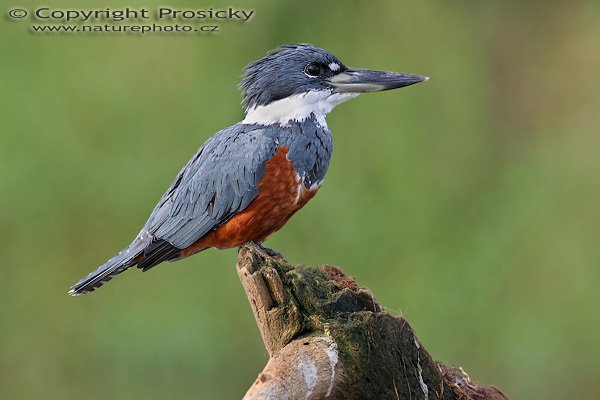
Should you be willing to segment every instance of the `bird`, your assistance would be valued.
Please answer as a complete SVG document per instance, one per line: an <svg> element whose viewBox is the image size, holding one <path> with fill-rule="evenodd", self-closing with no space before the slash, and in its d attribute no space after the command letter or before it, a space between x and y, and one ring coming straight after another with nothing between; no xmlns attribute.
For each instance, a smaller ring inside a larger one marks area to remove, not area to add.
<svg viewBox="0 0 600 400"><path fill-rule="evenodd" d="M210 248L223 249L249 245L264 253L269 251L261 244L272 234L282 228L287 221L314 196L322 184L332 156L333 142L325 117L334 107L365 92L377 92L409 86L427 80L425 76L348 67L328 51L309 43L283 45L269 52L262 58L250 63L245 67L240 87L243 99L244 120L218 132L207 140L181 170L157 204L140 232L128 246L94 271L77 282L69 290L69 295L81 295L94 291L117 275L135 266L144 272L165 261L176 261Z"/></svg>

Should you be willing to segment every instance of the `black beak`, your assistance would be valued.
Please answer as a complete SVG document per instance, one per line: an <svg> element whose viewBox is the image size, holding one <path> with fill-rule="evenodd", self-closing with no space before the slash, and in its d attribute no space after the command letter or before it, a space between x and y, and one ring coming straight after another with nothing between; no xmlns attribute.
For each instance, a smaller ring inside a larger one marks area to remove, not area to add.
<svg viewBox="0 0 600 400"><path fill-rule="evenodd" d="M341 93L352 93L373 92L389 90L411 85L430 79L427 77L410 74L382 71L353 68L348 69L335 75L329 79L329 83L335 88L334 92Z"/></svg>

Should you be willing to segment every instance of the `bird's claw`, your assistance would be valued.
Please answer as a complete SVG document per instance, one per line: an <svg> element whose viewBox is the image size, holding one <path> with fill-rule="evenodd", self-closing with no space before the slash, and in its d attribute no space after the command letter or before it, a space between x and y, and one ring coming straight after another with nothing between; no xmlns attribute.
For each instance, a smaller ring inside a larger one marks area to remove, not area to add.
<svg viewBox="0 0 600 400"><path fill-rule="evenodd" d="M244 246L252 249L259 253L259 254L265 258L274 257L284 258L284 256L280 253L272 249L265 247L261 244L257 242L249 241L244 244Z"/></svg>

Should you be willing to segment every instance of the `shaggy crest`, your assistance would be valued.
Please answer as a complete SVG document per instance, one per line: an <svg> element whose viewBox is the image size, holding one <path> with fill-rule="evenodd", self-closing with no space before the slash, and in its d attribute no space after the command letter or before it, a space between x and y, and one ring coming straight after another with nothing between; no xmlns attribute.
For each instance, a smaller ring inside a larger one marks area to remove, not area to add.
<svg viewBox="0 0 600 400"><path fill-rule="evenodd" d="M264 57L247 65L244 70L244 76L240 86L243 96L243 105L245 112L254 107L262 106L295 94L316 90L332 90L331 86L322 80L308 77L304 72L308 60L323 65L335 65L340 67L336 72L340 72L346 69L339 59L327 51L310 44L288 44L280 47L270 52Z"/></svg>

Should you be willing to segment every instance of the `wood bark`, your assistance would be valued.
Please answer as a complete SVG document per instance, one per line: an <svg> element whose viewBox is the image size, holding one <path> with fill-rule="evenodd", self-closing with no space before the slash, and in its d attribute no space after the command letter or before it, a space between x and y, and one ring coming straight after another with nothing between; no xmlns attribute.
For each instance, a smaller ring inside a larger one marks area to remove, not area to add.
<svg viewBox="0 0 600 400"><path fill-rule="evenodd" d="M482 387L471 381L464 371L434 361L422 345L410 325L404 318L390 315L378 304L369 290L361 286L335 266L323 265L317 267L293 266L280 257L270 255L258 248L243 246L239 252L237 270L254 314L270 359L244 397L245 400L304 399L364 399L435 400L502 400L508 398L494 386Z"/></svg>

